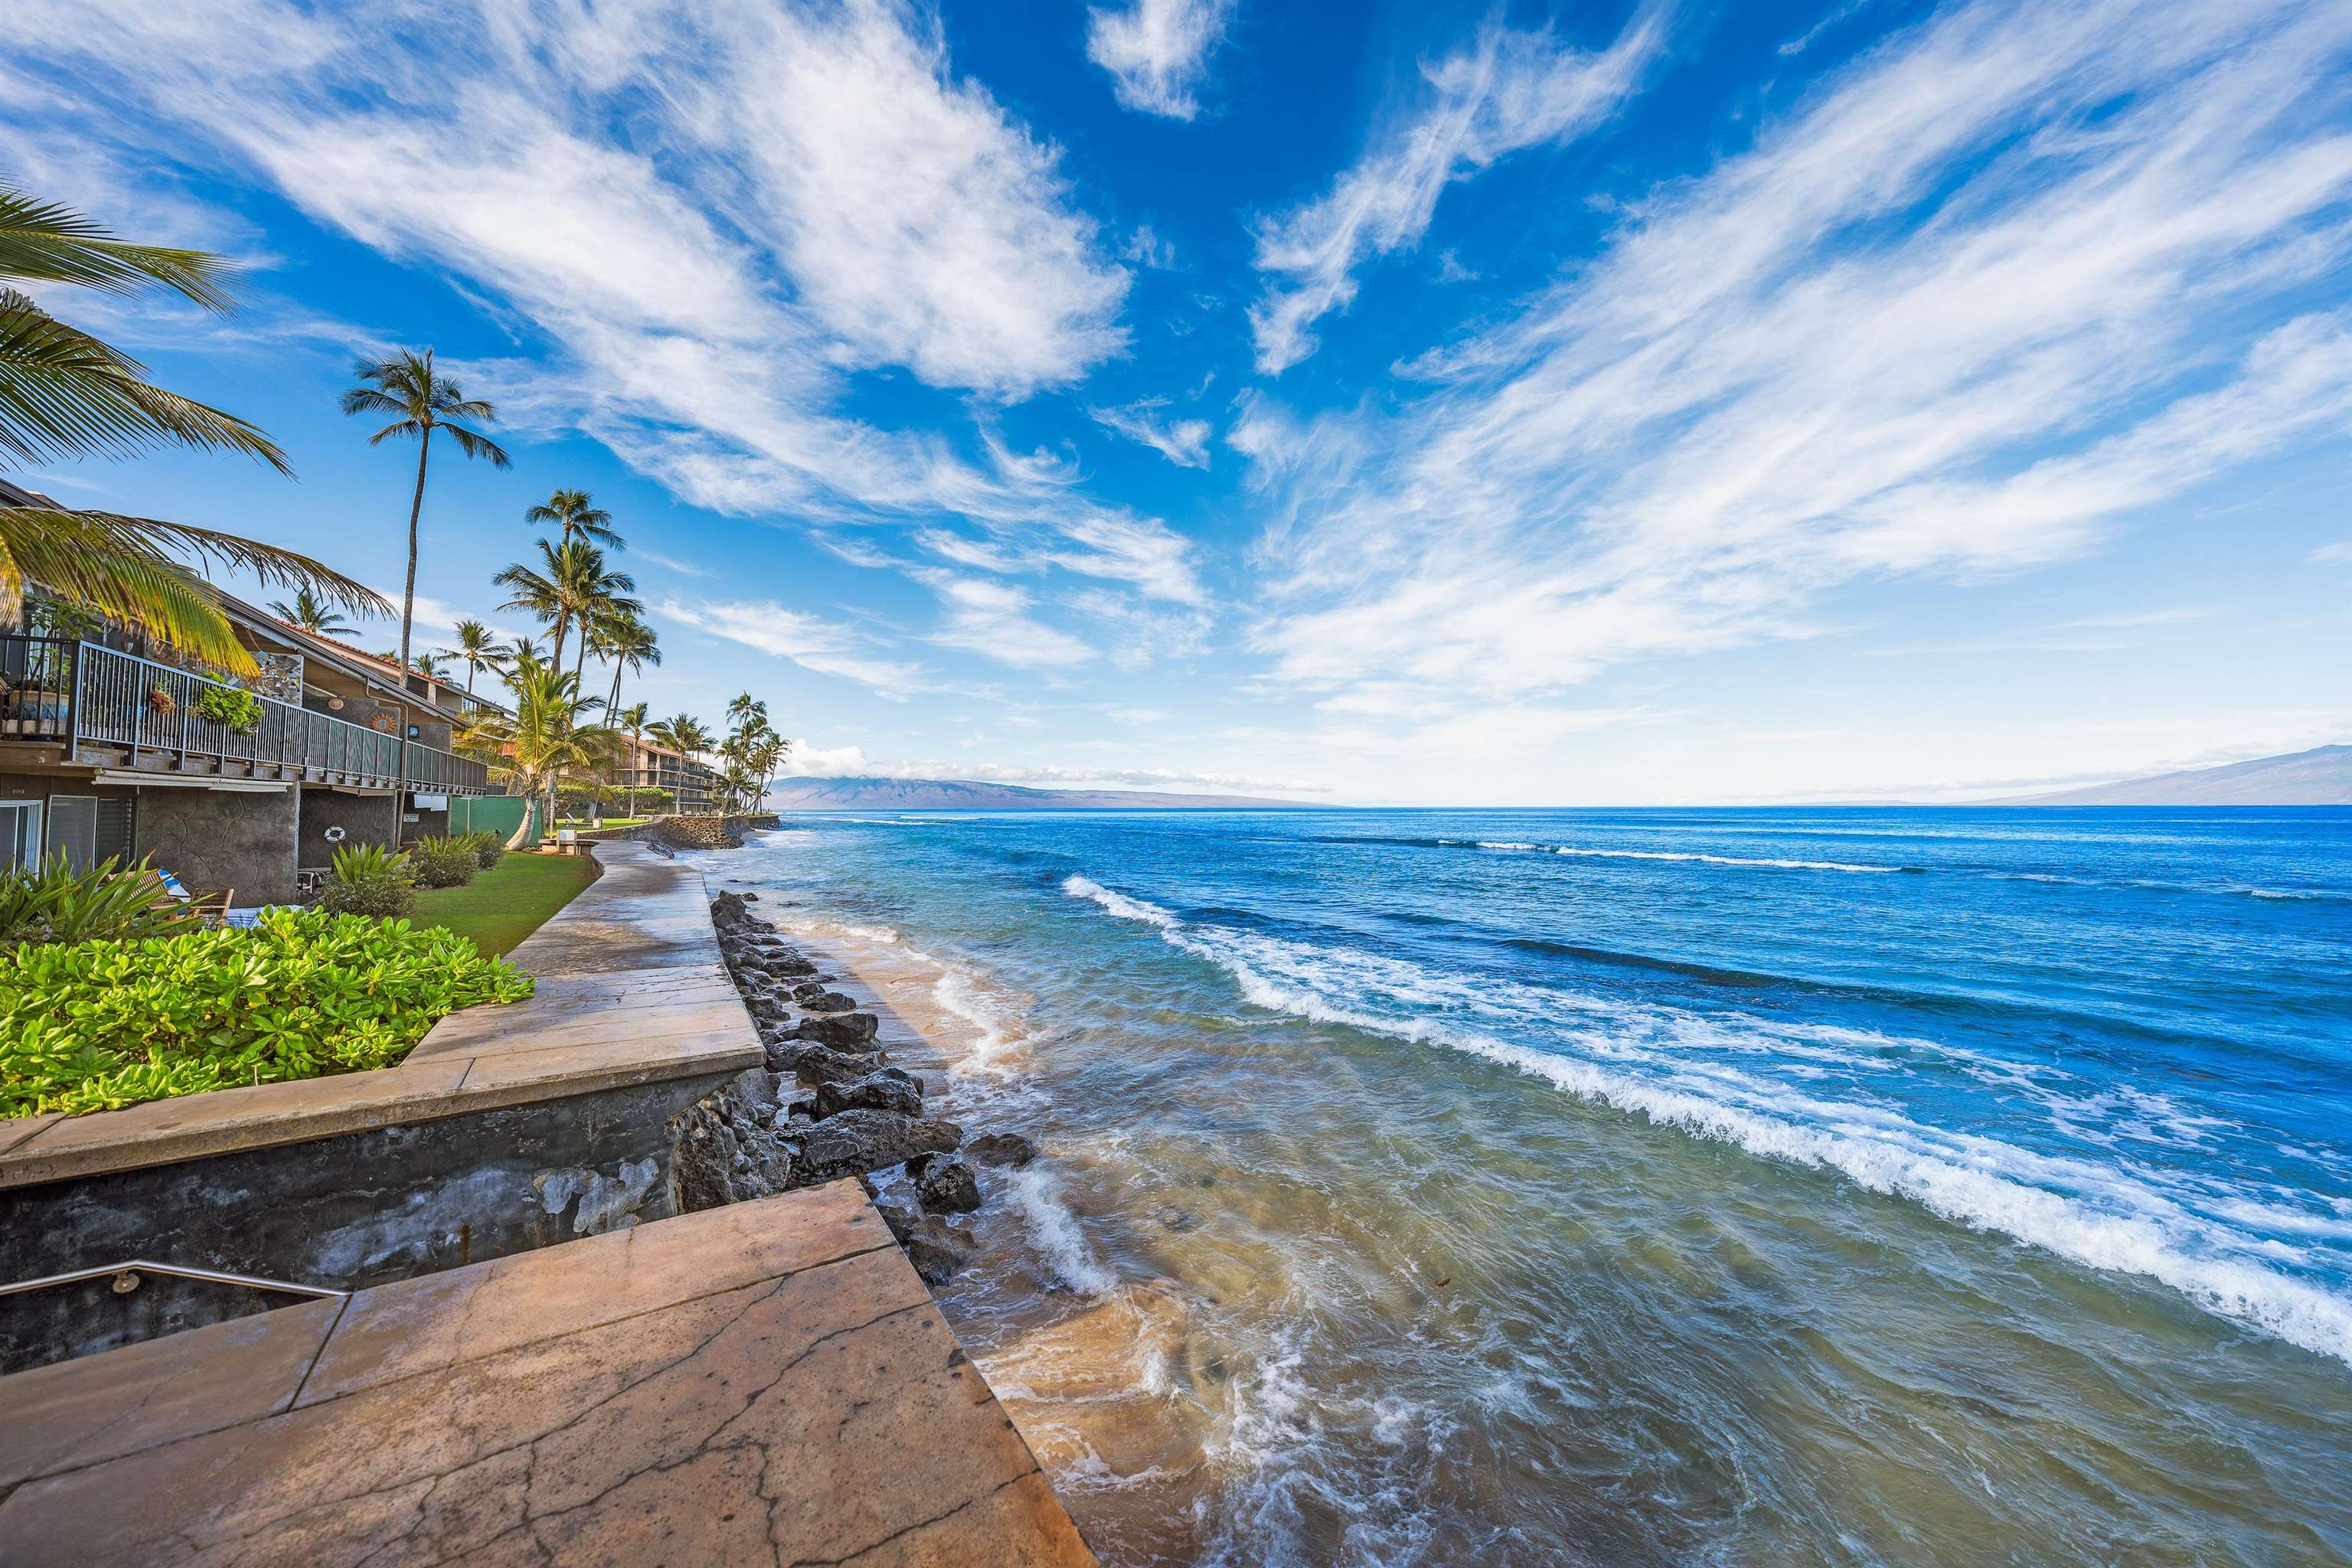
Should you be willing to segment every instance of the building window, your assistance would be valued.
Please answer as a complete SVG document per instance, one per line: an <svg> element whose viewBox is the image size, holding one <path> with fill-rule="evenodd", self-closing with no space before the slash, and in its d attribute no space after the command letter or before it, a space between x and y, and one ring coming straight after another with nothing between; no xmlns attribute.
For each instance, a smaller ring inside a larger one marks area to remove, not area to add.
<svg viewBox="0 0 2352 1568"><path fill-rule="evenodd" d="M0 869L30 865L39 858L41 803L34 801L0 801Z"/></svg>

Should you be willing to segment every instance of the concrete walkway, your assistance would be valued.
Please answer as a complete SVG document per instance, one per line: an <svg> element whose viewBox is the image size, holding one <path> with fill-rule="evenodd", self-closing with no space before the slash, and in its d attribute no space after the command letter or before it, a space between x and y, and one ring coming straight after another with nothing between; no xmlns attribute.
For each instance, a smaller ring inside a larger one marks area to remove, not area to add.
<svg viewBox="0 0 2352 1568"><path fill-rule="evenodd" d="M990 1568L1094 1563L1013 1427L856 1184L845 1181L224 1323L0 1380L0 1558L27 1564L376 1565L474 1564L855 1564Z"/></svg>

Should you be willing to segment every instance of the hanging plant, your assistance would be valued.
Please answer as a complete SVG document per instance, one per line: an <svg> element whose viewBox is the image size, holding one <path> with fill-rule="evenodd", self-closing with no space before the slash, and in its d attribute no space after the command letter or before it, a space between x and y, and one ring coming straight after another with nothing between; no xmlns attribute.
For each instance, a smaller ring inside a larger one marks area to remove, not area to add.
<svg viewBox="0 0 2352 1568"><path fill-rule="evenodd" d="M251 734L259 728L264 713L259 702L251 693L240 689L224 686L209 686L199 694L194 704L194 710L201 717L241 734Z"/></svg>
<svg viewBox="0 0 2352 1568"><path fill-rule="evenodd" d="M151 715L159 718L168 718L177 711L177 700L172 693L161 686L155 686L149 689L146 695L145 705Z"/></svg>

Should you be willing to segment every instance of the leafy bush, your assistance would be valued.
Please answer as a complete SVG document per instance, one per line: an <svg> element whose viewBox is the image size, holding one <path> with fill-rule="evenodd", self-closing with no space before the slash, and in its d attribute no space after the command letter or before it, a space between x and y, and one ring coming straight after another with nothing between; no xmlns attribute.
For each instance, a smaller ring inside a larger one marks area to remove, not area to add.
<svg viewBox="0 0 2352 1568"><path fill-rule="evenodd" d="M473 1003L518 1001L532 992L531 978L450 931L319 910L267 910L255 929L200 929L166 938L21 946L0 955L0 1118L107 1110L180 1094L387 1066L400 1060L442 1016Z"/></svg>
<svg viewBox="0 0 2352 1568"><path fill-rule="evenodd" d="M474 846L466 837L424 837L413 843L405 853L417 886L433 889L460 886L470 881L479 866Z"/></svg>
<svg viewBox="0 0 2352 1568"><path fill-rule="evenodd" d="M494 868L505 852L504 837L498 833L487 830L476 830L463 836L464 840L470 845L476 856L478 868L484 870Z"/></svg>
<svg viewBox="0 0 2352 1568"><path fill-rule="evenodd" d="M250 734L258 730L265 713L257 700L249 691L228 686L206 686L193 703L194 710L201 717L242 734Z"/></svg>
<svg viewBox="0 0 2352 1568"><path fill-rule="evenodd" d="M319 908L331 912L366 915L388 919L403 919L415 910L415 879L408 858L380 846L352 845L339 848L333 855L331 875L320 896Z"/></svg>
<svg viewBox="0 0 2352 1568"><path fill-rule="evenodd" d="M89 871L75 872L61 849L37 867L17 867L0 871L0 945L79 942L96 939L134 940L172 934L194 923L194 918L175 902L159 902L161 892L145 858L125 870L111 858Z"/></svg>

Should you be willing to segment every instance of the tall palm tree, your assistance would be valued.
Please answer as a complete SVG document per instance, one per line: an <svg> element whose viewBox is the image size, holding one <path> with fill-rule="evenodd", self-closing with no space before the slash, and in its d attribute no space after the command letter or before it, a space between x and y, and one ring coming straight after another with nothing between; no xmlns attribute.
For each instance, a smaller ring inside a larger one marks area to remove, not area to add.
<svg viewBox="0 0 2352 1568"><path fill-rule="evenodd" d="M593 544L621 550L625 548L624 539L612 527L611 512L593 506L589 493L575 489L557 489L547 502L534 505L527 510L526 521L535 525L556 524L560 529L560 542L568 543L576 538Z"/></svg>
<svg viewBox="0 0 2352 1568"><path fill-rule="evenodd" d="M608 705L606 711L613 716L618 728L628 735L634 745L629 756L629 783L626 786L627 796L625 816L635 817L635 778L642 752L634 748L642 747L648 723L649 712L648 705L641 700L626 709L616 710Z"/></svg>
<svg viewBox="0 0 2352 1568"><path fill-rule="evenodd" d="M469 700L473 693L476 675L484 668L499 669L515 651L498 641L495 631L480 621L468 618L456 624L457 648L445 651L446 656L462 661L467 667L467 673L465 689Z"/></svg>
<svg viewBox="0 0 2352 1568"><path fill-rule="evenodd" d="M428 651L418 653L415 658L412 667L416 673L424 677L429 681L439 681L443 679L445 668L441 662L441 657Z"/></svg>
<svg viewBox="0 0 2352 1568"><path fill-rule="evenodd" d="M628 574L606 570L602 551L579 540L558 544L542 540L538 542L541 559L538 569L517 563L496 574L492 581L514 592L499 608L526 610L553 624L553 647L550 662L560 668L568 632L576 624L585 626L589 615L600 613L640 614L644 605L629 596L635 585Z"/></svg>
<svg viewBox="0 0 2352 1568"><path fill-rule="evenodd" d="M372 447L396 437L419 439L419 459L409 522L399 662L404 669L409 662L418 549L418 526L432 437L445 429L465 457L484 458L501 470L512 465L506 451L472 426L495 423L498 416L491 403L465 397L456 381L435 371L433 349L421 353L403 349L387 360L358 363L353 374L362 384L343 393L339 404L345 416L370 414L391 416L391 421L368 438Z"/></svg>
<svg viewBox="0 0 2352 1568"><path fill-rule="evenodd" d="M314 636L331 637L355 629L338 612L334 605L317 595L308 586L298 589L292 601L271 601L268 608L279 619Z"/></svg>
<svg viewBox="0 0 2352 1568"><path fill-rule="evenodd" d="M600 699L580 697L576 676L535 659L518 663L507 681L514 700L514 716L506 727L508 753L518 794L543 795L546 822L553 824L560 779L566 771L594 767L608 757L612 731L586 721L604 706ZM528 812L507 847L519 848L529 835L530 819Z"/></svg>
<svg viewBox="0 0 2352 1568"><path fill-rule="evenodd" d="M699 721L688 714L681 713L648 727L648 731L657 742L677 752L683 756L692 756L709 750L712 743L712 735Z"/></svg>
<svg viewBox="0 0 2352 1568"><path fill-rule="evenodd" d="M527 661L547 661L540 652L536 642L530 638L524 637L516 639L507 651L506 659L511 663L520 663Z"/></svg>
<svg viewBox="0 0 2352 1568"><path fill-rule="evenodd" d="M726 708L726 716L730 725L740 730L748 726L755 718L764 722L766 716L765 703L755 700L749 692L742 692L730 700Z"/></svg>
<svg viewBox="0 0 2352 1568"><path fill-rule="evenodd" d="M662 657L656 634L640 620L630 616L611 620L599 627L599 655L612 661L612 682L607 702L608 711L618 710L623 671L639 675L646 665L660 667Z"/></svg>
<svg viewBox="0 0 2352 1568"><path fill-rule="evenodd" d="M217 313L233 308L226 285L236 269L223 258L201 251L130 243L79 214L0 184L0 453L26 464L95 455L126 457L160 444L241 452L290 475L285 454L251 423L152 384L138 362L53 316L5 280L87 288L127 296L159 286ZM256 672L212 586L194 575L183 557L253 571L267 584L305 589L354 612L384 613L390 608L374 592L309 557L231 533L153 519L44 505L0 506L0 630L20 625L26 584L35 581L68 601L237 674Z"/></svg>

